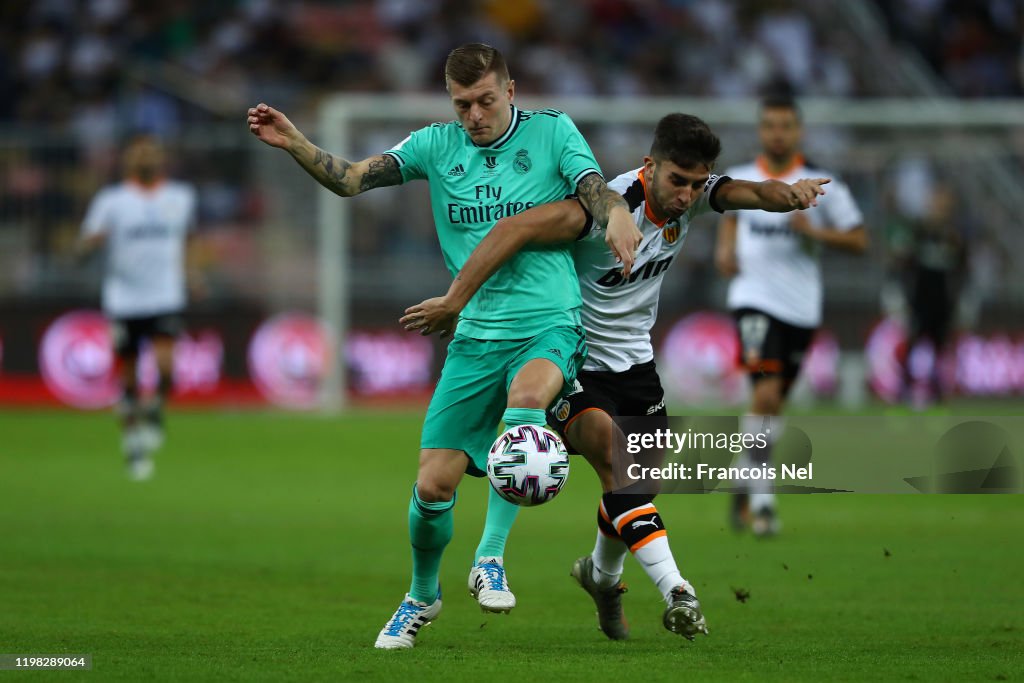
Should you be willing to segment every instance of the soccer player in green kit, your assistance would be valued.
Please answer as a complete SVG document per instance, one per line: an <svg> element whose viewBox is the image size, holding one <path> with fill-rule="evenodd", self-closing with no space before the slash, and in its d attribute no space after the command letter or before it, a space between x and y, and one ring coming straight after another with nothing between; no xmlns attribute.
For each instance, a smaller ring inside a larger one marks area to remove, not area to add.
<svg viewBox="0 0 1024 683"><path fill-rule="evenodd" d="M433 216L446 265L453 277L498 219L575 193L607 234L606 240L628 275L640 236L623 197L607 188L591 150L568 116L554 110L524 111L513 106L514 86L501 53L489 46L473 42L451 51L445 65L446 86L459 121L436 123L416 131L390 151L354 163L325 152L308 141L283 114L262 103L248 110L248 127L262 142L284 149L319 183L343 197L420 178L429 181ZM377 637L375 646L382 649L413 648L420 628L437 617L442 606L438 574L443 551L451 537L456 488L465 472L482 476L500 419L509 426L546 423L545 408L573 383L586 353L580 318L581 297L570 251L562 245L526 250L509 260L465 307L423 425L419 469L408 512L414 571L409 592ZM505 575L503 557L505 542L518 510L491 491L485 528L470 576L470 587L485 611L506 612L516 605Z"/></svg>

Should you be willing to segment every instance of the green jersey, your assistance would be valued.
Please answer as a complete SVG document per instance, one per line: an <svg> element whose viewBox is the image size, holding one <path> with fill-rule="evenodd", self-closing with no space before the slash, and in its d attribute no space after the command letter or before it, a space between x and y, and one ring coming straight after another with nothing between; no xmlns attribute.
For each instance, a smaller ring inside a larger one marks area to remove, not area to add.
<svg viewBox="0 0 1024 683"><path fill-rule="evenodd" d="M487 146L477 146L458 122L436 123L416 131L387 153L397 161L404 181L422 179L429 180L432 211L445 263L454 278L472 252L499 219L522 212L535 205L560 200L574 193L579 180L600 170L586 141L566 114L554 110L522 111L513 106L510 126L506 132ZM528 246L510 259L481 287L462 312L457 332L477 339L525 339L557 325L580 325L581 296L570 250L564 246Z"/></svg>

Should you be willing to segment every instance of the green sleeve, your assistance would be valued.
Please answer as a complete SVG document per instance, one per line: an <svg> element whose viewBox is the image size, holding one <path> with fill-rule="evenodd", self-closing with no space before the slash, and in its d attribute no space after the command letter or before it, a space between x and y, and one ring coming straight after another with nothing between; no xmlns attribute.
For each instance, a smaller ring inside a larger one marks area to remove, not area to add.
<svg viewBox="0 0 1024 683"><path fill-rule="evenodd" d="M562 138L561 153L559 164L560 172L575 192L578 182L591 173L603 174L588 144L571 119L568 115L562 114L559 118L559 134Z"/></svg>
<svg viewBox="0 0 1024 683"><path fill-rule="evenodd" d="M427 170L430 166L429 161L431 156L432 138L429 127L413 132L394 147L383 153L394 158L398 164L403 178L403 182L420 179L428 179Z"/></svg>

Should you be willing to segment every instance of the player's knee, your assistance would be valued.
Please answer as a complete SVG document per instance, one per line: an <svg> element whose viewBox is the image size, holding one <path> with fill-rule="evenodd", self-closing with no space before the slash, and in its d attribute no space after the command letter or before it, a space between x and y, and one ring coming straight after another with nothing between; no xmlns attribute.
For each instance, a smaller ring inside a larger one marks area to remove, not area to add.
<svg viewBox="0 0 1024 683"><path fill-rule="evenodd" d="M524 387L509 392L508 407L513 408L539 409L545 410L551 402L553 398L548 392L539 387Z"/></svg>
<svg viewBox="0 0 1024 683"><path fill-rule="evenodd" d="M597 474L602 485L603 490L608 491L612 489L614 485L614 473L610 449L608 451L586 452L581 453Z"/></svg>
<svg viewBox="0 0 1024 683"><path fill-rule="evenodd" d="M582 429L577 424L573 424L568 435L570 441L593 469L599 478L603 490L607 492L614 488L615 480L615 457L613 453L613 442L610 429L600 422L590 421L587 425L590 429ZM624 457L621 462L627 462Z"/></svg>
<svg viewBox="0 0 1024 683"><path fill-rule="evenodd" d="M753 399L753 412L762 415L771 415L778 414L781 410L783 399L782 387L780 378L773 378L759 382L755 389Z"/></svg>
<svg viewBox="0 0 1024 683"><path fill-rule="evenodd" d="M421 501L429 503L448 502L454 498L456 486L450 483L427 478L418 480L416 486L417 494Z"/></svg>
<svg viewBox="0 0 1024 683"><path fill-rule="evenodd" d="M755 397L753 408L753 412L758 415L778 415L781 411L781 398L773 396L763 396L761 397Z"/></svg>

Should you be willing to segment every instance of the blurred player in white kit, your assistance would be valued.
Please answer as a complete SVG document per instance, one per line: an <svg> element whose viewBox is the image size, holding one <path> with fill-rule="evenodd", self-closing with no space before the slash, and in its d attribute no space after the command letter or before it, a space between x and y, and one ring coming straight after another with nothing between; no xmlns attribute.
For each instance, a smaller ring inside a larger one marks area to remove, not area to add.
<svg viewBox="0 0 1024 683"><path fill-rule="evenodd" d="M137 480L149 479L153 472L152 455L163 443L163 408L173 384L173 345L183 329L183 313L187 302L186 281L198 288L198 278L186 267L189 235L193 232L196 213L196 192L191 185L164 177L165 153L157 138L140 134L129 141L123 153L124 181L104 188L92 200L82 225L79 252L84 255L105 247L106 264L102 290L102 310L110 320L122 394L119 407L122 429L122 446L129 476ZM155 394L144 403L140 397L137 365L144 340L151 344L160 376Z"/></svg>
<svg viewBox="0 0 1024 683"><path fill-rule="evenodd" d="M802 134L801 114L795 101L789 96L771 96L762 101L758 131L763 153L752 163L727 169L724 174L737 179L760 181L774 179L789 183L806 176L825 176L833 179L826 194L815 207L787 214L771 213L758 210L744 210L726 213L720 221L715 261L721 273L732 278L728 294L728 306L738 326L743 364L753 382L753 398L749 413L744 418L743 431L756 434L766 427L766 416L780 416L787 394L799 372L805 354L822 317L823 287L819 259L821 245L859 253L867 249L868 239L861 213L847 186L832 173L816 167L803 157L800 146ZM770 482L748 481L749 492L734 495L732 519L737 530L750 525L756 535L772 535L780 529ZM747 453L755 465L770 459L771 438L767 448ZM781 434L781 424L770 419L771 434Z"/></svg>

